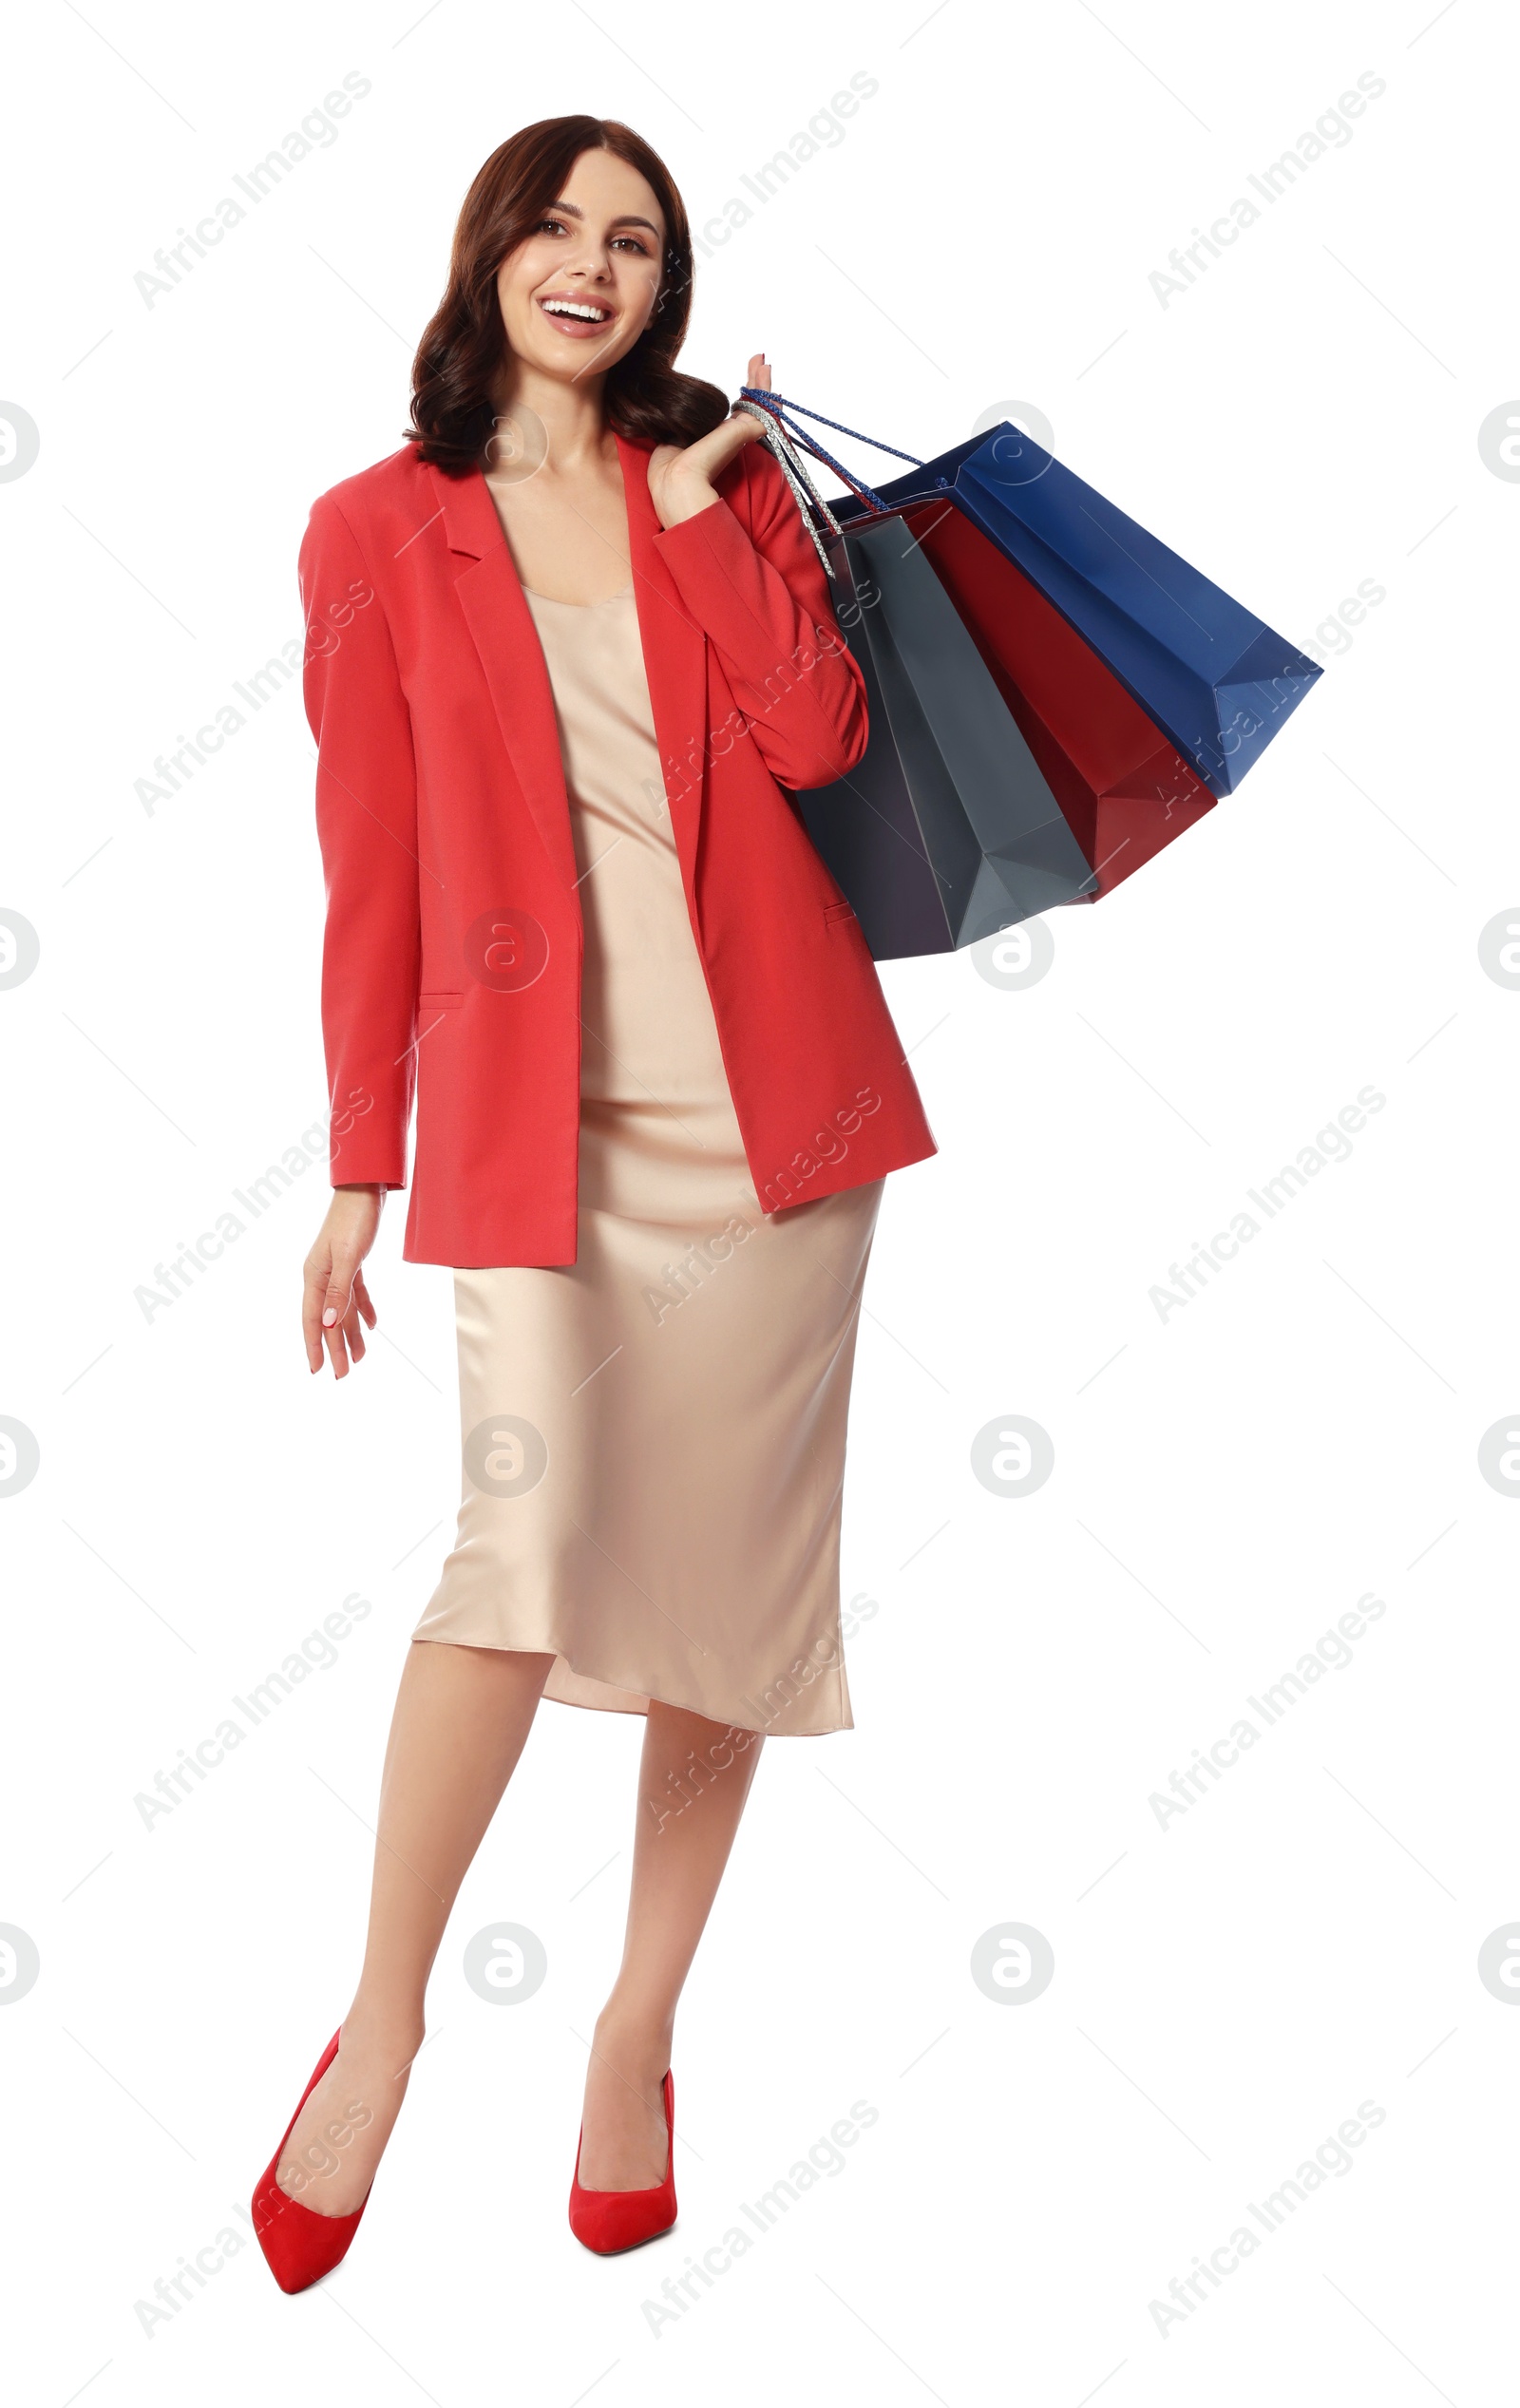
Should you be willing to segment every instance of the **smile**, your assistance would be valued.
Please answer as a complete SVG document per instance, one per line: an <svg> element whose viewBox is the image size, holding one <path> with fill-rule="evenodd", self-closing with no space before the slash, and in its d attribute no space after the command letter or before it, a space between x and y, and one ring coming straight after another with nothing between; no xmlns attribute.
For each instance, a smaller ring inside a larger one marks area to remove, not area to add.
<svg viewBox="0 0 1520 2408"><path fill-rule="evenodd" d="M540 310L571 337L582 338L605 327L617 313L601 304L571 300L560 296L553 296L539 303Z"/></svg>

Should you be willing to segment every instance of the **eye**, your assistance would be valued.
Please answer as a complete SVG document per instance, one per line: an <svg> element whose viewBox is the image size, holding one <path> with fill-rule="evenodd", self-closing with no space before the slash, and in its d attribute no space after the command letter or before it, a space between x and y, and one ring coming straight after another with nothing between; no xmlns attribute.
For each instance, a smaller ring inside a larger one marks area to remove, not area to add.
<svg viewBox="0 0 1520 2408"><path fill-rule="evenodd" d="M651 256L646 242L639 237L631 234L614 237L614 248L619 243L627 243L641 256ZM553 217L546 217L538 222L534 229L535 234L549 231L562 233L566 231L564 221Z"/></svg>

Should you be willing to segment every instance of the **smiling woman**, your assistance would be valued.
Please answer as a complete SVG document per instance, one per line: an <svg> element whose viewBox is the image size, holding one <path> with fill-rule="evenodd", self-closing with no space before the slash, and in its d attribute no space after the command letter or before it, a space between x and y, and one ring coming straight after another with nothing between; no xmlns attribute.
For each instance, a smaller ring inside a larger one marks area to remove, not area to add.
<svg viewBox="0 0 1520 2408"><path fill-rule="evenodd" d="M596 176L596 205L603 206L607 172L621 167L626 183L643 186L643 199L620 198L604 231L618 292L596 294L598 303L618 302L622 332L577 370L603 370L605 424L632 440L689 444L718 427L730 414L730 400L716 386L674 369L688 330L694 262L685 203L660 159L635 132L614 122L573 116L527 127L491 155L474 179L461 213L445 294L417 348L411 433L421 459L457 478L470 474L493 430L504 372L504 341L515 352L527 335L526 318L534 301L555 292L575 236L585 232L587 201L569 195L573 174ZM580 272L567 288L583 299ZM638 306L636 341L627 326Z"/></svg>
<svg viewBox="0 0 1520 2408"><path fill-rule="evenodd" d="M526 129L486 161L464 204L446 294L419 349L408 446L317 500L300 557L327 912L322 995L337 1191L304 1269L308 1363L346 1377L376 1319L363 1276L387 1191L404 1185L414 1093L417 1129L405 1256L453 1266L463 1480L456 1540L408 1648L382 1785L368 1943L357 1992L255 2195L259 2240L283 2288L304 2289L346 2253L422 2041L425 1984L452 1904L542 1698L646 1719L624 1961L595 2029L570 2209L576 2236L599 2254L637 2246L674 2223L673 2020L767 1735L823 1735L851 1724L839 1613L840 1503L858 1312L885 1173L935 1149L859 923L811 844L792 795L848 774L866 745L864 677L832 618L825 571L755 418L675 367L690 299L686 211L662 162L628 127L578 117ZM371 594L330 642L332 597ZM769 389L770 369L757 351L742 381Z"/></svg>

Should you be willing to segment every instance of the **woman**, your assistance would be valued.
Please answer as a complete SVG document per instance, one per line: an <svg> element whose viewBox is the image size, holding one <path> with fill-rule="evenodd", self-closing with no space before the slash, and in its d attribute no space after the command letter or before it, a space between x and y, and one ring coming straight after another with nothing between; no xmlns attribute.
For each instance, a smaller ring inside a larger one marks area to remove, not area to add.
<svg viewBox="0 0 1520 2408"><path fill-rule="evenodd" d="M464 203L446 294L418 351L408 446L317 502L301 552L309 715L318 743L317 812L328 895L322 1003L332 1119L332 1204L304 1269L309 1364L345 1377L376 1320L361 1269L417 1120L406 1259L454 1266L465 1464L458 1538L407 1654L383 1775L368 1943L354 1999L255 2196L259 2238L281 2286L299 2290L336 2265L352 2239L422 2039L425 1984L458 1887L517 1762L541 1697L646 1716L626 1949L590 2055L570 2221L592 2249L630 2247L674 2222L671 2044L676 2003L722 1873L764 1737L850 1726L838 1628L839 1507L856 1316L885 1172L936 1149L858 925L785 794L847 774L866 744L864 683L830 615L826 579L757 420L672 366L685 333L693 254L682 202L659 159L627 127L578 115L525 128L486 161Z"/></svg>

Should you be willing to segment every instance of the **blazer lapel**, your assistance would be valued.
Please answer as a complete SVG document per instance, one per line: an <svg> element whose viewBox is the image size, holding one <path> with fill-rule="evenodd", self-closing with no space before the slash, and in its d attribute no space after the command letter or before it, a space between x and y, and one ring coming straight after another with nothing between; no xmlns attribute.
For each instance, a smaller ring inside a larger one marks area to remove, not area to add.
<svg viewBox="0 0 1520 2408"><path fill-rule="evenodd" d="M573 894L578 877L552 690L536 626L484 476L478 469L459 480L428 467L450 551L459 558L455 588L491 693L496 717L514 771L556 873ZM692 618L655 543L660 527L647 482L650 446L615 435L623 479L636 612L654 722L674 835L689 889L693 891L704 786L707 727L706 637Z"/></svg>
<svg viewBox="0 0 1520 2408"><path fill-rule="evenodd" d="M500 730L521 788L558 877L573 894L578 877L552 690L537 630L484 475L477 469L458 480L428 465L450 551L462 558L456 573L456 591L487 682Z"/></svg>
<svg viewBox="0 0 1520 2408"><path fill-rule="evenodd" d="M616 436L623 475L636 607L652 710L674 836L690 891L694 892L707 750L706 636L690 614L655 541L660 527L647 481L651 446Z"/></svg>

